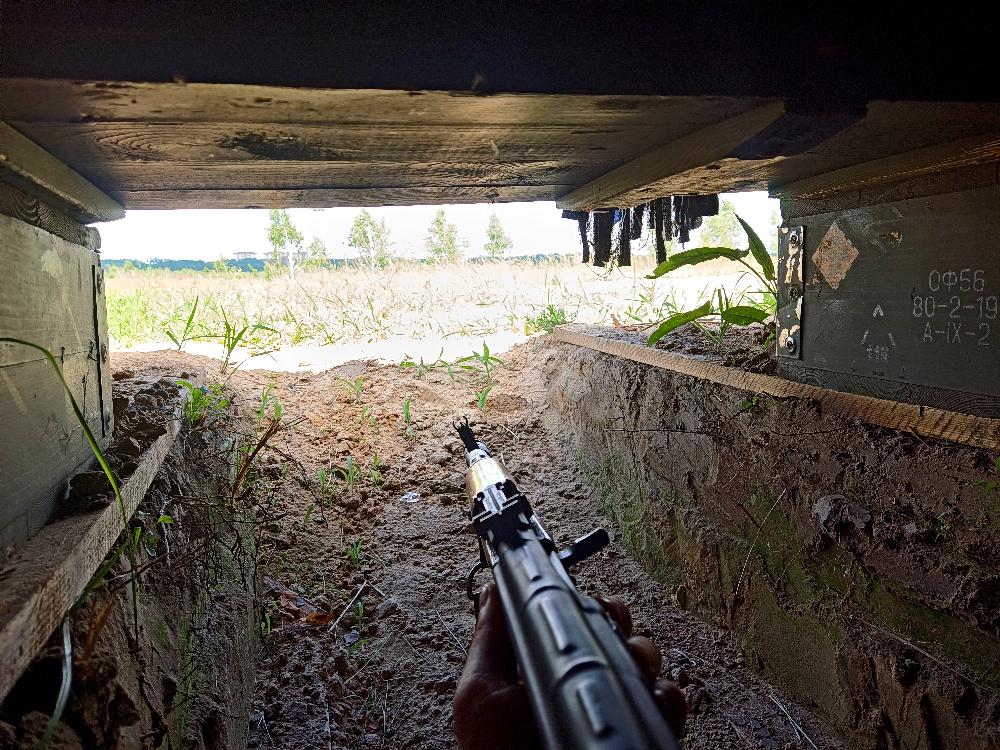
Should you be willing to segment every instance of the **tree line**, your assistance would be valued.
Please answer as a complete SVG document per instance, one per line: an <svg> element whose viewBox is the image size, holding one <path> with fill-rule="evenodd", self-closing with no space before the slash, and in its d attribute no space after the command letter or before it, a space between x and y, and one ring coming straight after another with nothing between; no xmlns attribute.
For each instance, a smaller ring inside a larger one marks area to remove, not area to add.
<svg viewBox="0 0 1000 750"><path fill-rule="evenodd" d="M292 222L288 211L284 209L269 210L268 242L272 247L270 261L277 264L286 264L293 275L296 265L309 265L324 264L328 261L327 248L319 237L314 237L307 246L304 242L304 236ZM377 219L366 209L362 209L355 218L347 234L346 245L357 252L361 260L371 268L386 266L396 256L394 243L385 219ZM448 221L444 209L438 209L428 228L424 241L424 247L431 261L446 262L460 259L469 245L468 240L460 235L456 225ZM502 259L512 250L513 244L503 227L497 215L494 211L490 217L483 249L485 256L492 259Z"/></svg>

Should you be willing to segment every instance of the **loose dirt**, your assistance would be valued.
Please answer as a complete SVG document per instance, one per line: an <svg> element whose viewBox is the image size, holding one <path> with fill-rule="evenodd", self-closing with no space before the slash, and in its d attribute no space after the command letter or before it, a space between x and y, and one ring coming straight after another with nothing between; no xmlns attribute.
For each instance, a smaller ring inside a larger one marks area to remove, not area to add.
<svg viewBox="0 0 1000 750"><path fill-rule="evenodd" d="M560 546L608 521L560 431L558 414L546 404L544 373L532 364L541 342L532 340L505 354L484 409L477 408L475 392L483 387L482 372L432 370L426 373L373 362L352 362L320 374L239 372L227 381L236 398L253 411L268 388L280 400L286 427L259 458L258 513L261 525L262 631L248 748L453 748L451 703L475 620L465 592L465 576L477 558L475 538L467 529L463 452L451 425L461 416L469 416L482 439L499 452ZM815 719L751 674L728 633L682 611L688 593L652 579L617 539L610 548L580 567L577 581L584 591L618 597L631 606L637 634L648 635L664 652L663 674L681 684L690 703L686 748L796 748L840 746ZM218 362L178 354L117 354L114 366L165 372L202 370L208 383L218 379ZM407 398L413 415L409 435L401 412Z"/></svg>

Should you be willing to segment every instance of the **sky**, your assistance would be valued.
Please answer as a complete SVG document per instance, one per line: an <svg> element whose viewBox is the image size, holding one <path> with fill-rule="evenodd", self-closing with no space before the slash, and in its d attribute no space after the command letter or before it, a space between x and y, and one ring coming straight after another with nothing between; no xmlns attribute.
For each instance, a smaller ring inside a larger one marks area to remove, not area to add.
<svg viewBox="0 0 1000 750"><path fill-rule="evenodd" d="M120 221L98 225L102 240L101 255L110 259L129 259L147 261L153 258L172 259L213 260L232 258L235 252L253 251L263 258L270 249L267 239L268 211L260 209L200 209L166 211L132 210ZM579 237L576 222L562 219L560 210L551 202L391 207L370 208L370 214L386 220L397 254L404 257L421 257L428 226L437 210L443 207L449 220L469 242L466 255L481 255L490 214L495 211L504 229L513 242L513 255L544 253L574 253L579 251ZM325 209L289 209L292 222L304 234L306 246L315 236L324 242L332 259L357 255L345 244L349 229L360 208L329 208ZM778 208L778 201L768 198L765 192L731 194L724 197L733 202L737 213L750 223L764 239L775 231L770 225L772 212ZM692 243L697 243L697 234L693 232Z"/></svg>

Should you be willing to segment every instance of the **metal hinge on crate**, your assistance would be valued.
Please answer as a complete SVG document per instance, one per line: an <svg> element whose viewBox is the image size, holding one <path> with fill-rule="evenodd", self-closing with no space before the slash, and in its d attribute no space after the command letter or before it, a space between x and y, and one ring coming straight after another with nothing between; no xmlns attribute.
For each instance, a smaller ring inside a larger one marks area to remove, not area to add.
<svg viewBox="0 0 1000 750"><path fill-rule="evenodd" d="M777 277L777 305L776 322L777 356L787 358L797 359L801 358L803 283L804 226L784 227L780 228L779 237Z"/></svg>

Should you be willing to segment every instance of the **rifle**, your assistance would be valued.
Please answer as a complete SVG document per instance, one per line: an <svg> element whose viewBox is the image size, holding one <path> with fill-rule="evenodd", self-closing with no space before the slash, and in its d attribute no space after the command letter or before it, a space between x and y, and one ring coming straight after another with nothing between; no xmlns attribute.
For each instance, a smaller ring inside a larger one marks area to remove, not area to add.
<svg viewBox="0 0 1000 750"><path fill-rule="evenodd" d="M467 576L467 594L475 601L475 576L482 570L491 569L539 733L547 750L676 750L674 739L617 625L598 602L577 590L569 568L603 549L610 542L606 530L598 528L560 552L503 464L493 457L466 421L455 425L467 453L468 465L466 484L471 503L470 518L479 540L480 560Z"/></svg>

